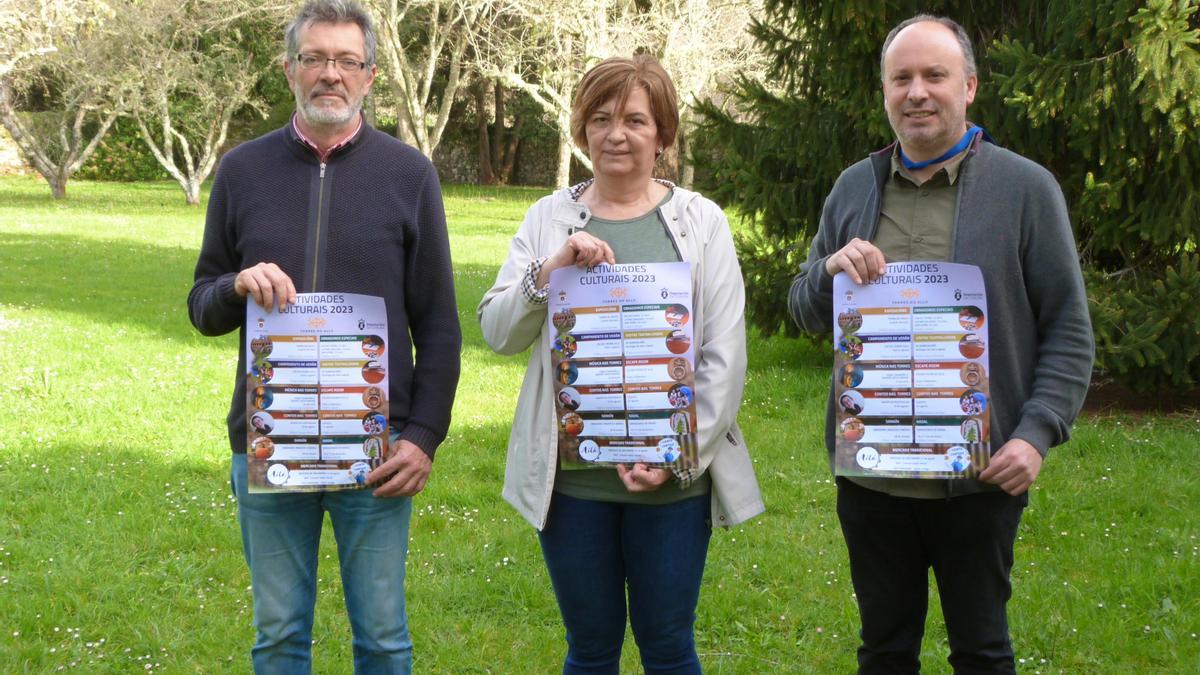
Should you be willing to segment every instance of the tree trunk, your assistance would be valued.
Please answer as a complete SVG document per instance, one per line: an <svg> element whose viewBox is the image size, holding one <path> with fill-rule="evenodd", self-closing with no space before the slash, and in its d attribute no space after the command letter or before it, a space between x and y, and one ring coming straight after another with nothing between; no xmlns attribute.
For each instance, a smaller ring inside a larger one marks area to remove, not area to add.
<svg viewBox="0 0 1200 675"><path fill-rule="evenodd" d="M506 101L509 95L508 90L504 88L501 81L496 80L496 117L499 131L493 136L493 153L494 161L499 165L497 179L500 184L510 184L515 166L516 154L520 141L520 133L525 119L519 113L514 115L514 126L510 129L503 125L507 115Z"/></svg>
<svg viewBox="0 0 1200 675"><path fill-rule="evenodd" d="M509 139L507 146L504 153L504 160L498 174L498 181L502 184L509 184L513 175L518 147L521 139L519 134L524 120L523 117L517 117L515 121L514 128L508 133Z"/></svg>
<svg viewBox="0 0 1200 675"><path fill-rule="evenodd" d="M45 178L52 192L53 199L63 199L66 194L66 178L60 175L60 167L55 165L42 150L36 137L26 131L17 116L17 111L12 102L10 87L5 80L0 79L0 121L17 145L23 160Z"/></svg>
<svg viewBox="0 0 1200 675"><path fill-rule="evenodd" d="M191 177L186 180L183 186L185 194L185 200L187 205L192 206L198 206L200 202L201 179L195 177Z"/></svg>
<svg viewBox="0 0 1200 675"><path fill-rule="evenodd" d="M484 185L493 185L497 182L492 163L493 146L489 138L488 121L486 113L487 89L488 80L478 79L473 87L477 119L479 168L478 177L479 182Z"/></svg>
<svg viewBox="0 0 1200 675"><path fill-rule="evenodd" d="M679 180L679 184L686 189L692 189L694 178L694 164L692 156L692 145L689 141L689 136L681 131L678 136Z"/></svg>
<svg viewBox="0 0 1200 675"><path fill-rule="evenodd" d="M560 133L558 139L558 163L556 173L556 187L568 187L570 179L570 166L572 154L572 143Z"/></svg>
<svg viewBox="0 0 1200 675"><path fill-rule="evenodd" d="M397 126L395 137L407 144L415 148L420 149L416 136L407 122L403 111L399 111Z"/></svg>
<svg viewBox="0 0 1200 675"><path fill-rule="evenodd" d="M48 174L43 177L45 177L50 187L52 194L52 198L56 200L66 198L67 177L64 175Z"/></svg>
<svg viewBox="0 0 1200 675"><path fill-rule="evenodd" d="M680 185L686 189L692 189L694 181L694 165L688 161L684 166L681 172L680 181Z"/></svg>
<svg viewBox="0 0 1200 675"><path fill-rule="evenodd" d="M503 164L505 146L504 139L506 111L505 101L507 93L501 82L497 80L494 85L494 129L491 141L491 157L494 164Z"/></svg>
<svg viewBox="0 0 1200 675"><path fill-rule="evenodd" d="M375 128L377 121L375 95L368 95L363 102L362 108L365 119L368 125Z"/></svg>

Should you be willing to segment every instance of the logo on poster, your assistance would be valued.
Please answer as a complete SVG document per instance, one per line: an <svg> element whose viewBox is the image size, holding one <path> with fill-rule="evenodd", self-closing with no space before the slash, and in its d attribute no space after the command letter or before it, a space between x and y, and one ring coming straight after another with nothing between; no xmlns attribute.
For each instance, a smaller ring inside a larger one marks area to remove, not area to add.
<svg viewBox="0 0 1200 675"><path fill-rule="evenodd" d="M289 471L285 465L281 464L272 464L268 469L266 475L268 481L274 485L283 485L287 480L289 475Z"/></svg>
<svg viewBox="0 0 1200 675"><path fill-rule="evenodd" d="M663 462L671 463L680 457L680 447L678 442L673 438L668 437L660 440L657 445L659 453L661 453Z"/></svg>
<svg viewBox="0 0 1200 675"><path fill-rule="evenodd" d="M878 451L871 447L862 447L856 454L856 461L862 468L871 469L879 464L880 458Z"/></svg>
<svg viewBox="0 0 1200 675"><path fill-rule="evenodd" d="M970 463L970 455L966 448L959 446L955 446L948 449L946 456L946 460L952 471L960 473L966 470Z"/></svg>
<svg viewBox="0 0 1200 675"><path fill-rule="evenodd" d="M326 325L326 320L320 317L312 317L308 322L309 326L314 329L320 329Z"/></svg>
<svg viewBox="0 0 1200 675"><path fill-rule="evenodd" d="M600 453L600 449L597 443L591 440L584 440L579 447L579 454L580 458L586 461L596 461L599 457Z"/></svg>
<svg viewBox="0 0 1200 675"><path fill-rule="evenodd" d="M357 485L362 486L366 485L366 477L370 470L370 466L364 462L356 462L351 465L348 471L351 477Z"/></svg>

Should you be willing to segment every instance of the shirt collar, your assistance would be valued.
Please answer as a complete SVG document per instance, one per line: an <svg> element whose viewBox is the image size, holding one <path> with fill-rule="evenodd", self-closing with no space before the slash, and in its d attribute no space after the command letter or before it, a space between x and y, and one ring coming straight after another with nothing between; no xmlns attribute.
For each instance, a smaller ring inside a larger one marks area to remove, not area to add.
<svg viewBox="0 0 1200 675"><path fill-rule="evenodd" d="M336 142L327 150L323 152L302 132L297 123L298 113L293 113L291 120L291 125L298 139L316 155L321 162L326 162L332 153L350 143L360 131L363 125L361 113L356 116L356 125L348 134Z"/></svg>
<svg viewBox="0 0 1200 675"><path fill-rule="evenodd" d="M945 171L949 185L954 185L956 181L962 165L966 158L972 151L972 147L968 147L945 163L933 174L934 176ZM909 171L902 166L899 156L900 144L896 142L890 155L891 169L891 175L898 176L903 178L914 184L918 184ZM925 181L931 180L933 176Z"/></svg>

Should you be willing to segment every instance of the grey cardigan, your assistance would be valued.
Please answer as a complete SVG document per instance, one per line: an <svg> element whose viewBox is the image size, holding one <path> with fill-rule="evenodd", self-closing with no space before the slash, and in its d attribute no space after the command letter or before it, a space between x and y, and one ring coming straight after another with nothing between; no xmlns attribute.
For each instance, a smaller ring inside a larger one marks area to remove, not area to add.
<svg viewBox="0 0 1200 675"><path fill-rule="evenodd" d="M1046 169L1008 150L978 139L960 170L951 261L980 266L987 288L992 396L992 452L1012 437L1026 440L1045 456L1050 447L1064 443L1086 395L1093 363L1094 347L1086 294L1064 198L1056 181ZM892 145L847 168L838 178L824 205L819 228L808 255L790 289L788 311L801 328L814 334L832 331L832 279L825 267L826 258L855 237L871 241L876 234L883 185L889 171ZM826 445L832 457L834 446L834 411L832 393L827 406ZM974 492L982 487L974 481L951 481L950 494Z"/></svg>
<svg viewBox="0 0 1200 675"><path fill-rule="evenodd" d="M698 347L695 373L700 466L712 479L711 517L713 526L730 527L760 514L764 509L752 461L736 421L745 381L746 349L744 322L744 288L732 237L724 214L716 204L693 192L676 187L670 200L658 208L659 215L684 260L692 263L694 338ZM546 304L531 304L521 291L521 280L531 260L557 252L573 229L585 228L592 215L565 187L533 204L511 243L508 258L498 273L496 281L476 309L486 343L499 354L514 355L532 347L517 404L509 440L503 495L532 526L542 530L548 517L557 459L549 331L546 319Z"/></svg>

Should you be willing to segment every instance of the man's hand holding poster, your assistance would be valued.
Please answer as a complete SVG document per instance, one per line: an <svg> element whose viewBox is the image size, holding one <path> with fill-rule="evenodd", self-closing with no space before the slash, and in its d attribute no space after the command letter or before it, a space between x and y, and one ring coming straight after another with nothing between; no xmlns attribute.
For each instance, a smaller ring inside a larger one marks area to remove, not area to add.
<svg viewBox="0 0 1200 675"><path fill-rule="evenodd" d="M383 298L343 293L298 294L297 301L281 312L273 307L267 310L252 302L247 303L246 341L248 483L250 492L305 491L362 488L368 471L382 463L389 449L388 412L387 324Z"/></svg>

